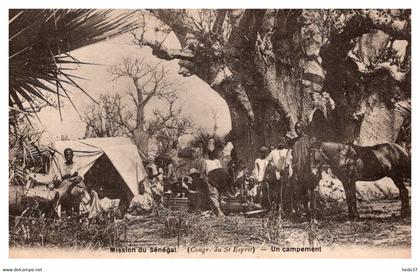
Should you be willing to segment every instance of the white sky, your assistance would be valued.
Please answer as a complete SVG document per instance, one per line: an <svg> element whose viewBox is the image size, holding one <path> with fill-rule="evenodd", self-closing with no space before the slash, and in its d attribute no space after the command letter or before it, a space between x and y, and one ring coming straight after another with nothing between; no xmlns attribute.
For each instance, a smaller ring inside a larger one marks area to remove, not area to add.
<svg viewBox="0 0 420 272"><path fill-rule="evenodd" d="M195 76L185 78L178 74L179 65L177 60L169 61L159 60L151 54L151 49L147 47L142 48L131 44L132 38L129 33L116 38L73 51L71 55L82 62L95 63L101 65L80 65L72 74L85 78L85 80L75 80L86 92L96 99L102 94L119 92L122 97L127 97L126 92L134 87L131 81L123 78L113 81L111 75L107 70L109 66L118 63L122 57L145 58L152 62L162 62L168 70L168 76L177 83L182 84L182 91L178 93L180 105L183 105L183 115L191 117L197 126L207 129L212 129L214 125L212 114L212 109L218 112L218 134L227 133L231 127L230 116L226 102L204 82ZM64 101L64 106L62 110L62 122L60 118L59 111L52 108L43 109L39 115L42 124L37 124L46 130L44 141L57 139L66 134L71 139L76 139L84 136L85 126L78 114L68 101ZM70 86L68 89L72 92L71 98L81 114L87 105L92 102L84 93ZM152 99L146 109L146 118L150 115L154 108L166 109L160 101ZM165 43L172 46L179 46L177 40L170 36Z"/></svg>

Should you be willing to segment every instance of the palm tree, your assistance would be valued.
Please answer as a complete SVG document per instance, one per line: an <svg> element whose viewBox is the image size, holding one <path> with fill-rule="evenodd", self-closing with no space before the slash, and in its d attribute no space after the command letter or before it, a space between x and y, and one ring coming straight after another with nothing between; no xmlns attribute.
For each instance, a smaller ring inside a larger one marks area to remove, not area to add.
<svg viewBox="0 0 420 272"><path fill-rule="evenodd" d="M81 64L82 62L72 57L69 52L82 47L99 42L130 31L136 27L132 19L132 14L119 14L115 11L107 10L89 10L85 9L73 10L64 9L56 10L45 9L27 10L10 9L9 14L9 109L14 112L22 112L31 114L37 111L34 107L35 102L42 102L52 106L50 96L55 97L56 104L60 106L60 99L67 98L71 101L70 97L65 88L66 85L71 85L88 94L78 86L74 80L75 76L69 74L70 69L68 64Z"/></svg>
<svg viewBox="0 0 420 272"><path fill-rule="evenodd" d="M105 40L135 29L135 24L132 19L132 13L126 14L109 10L51 10L45 9L31 10L27 9L23 10L11 9L9 13L9 159L10 181L16 181L16 177L23 178L26 159L43 155L39 148L39 137L33 137L29 116L36 114L41 108L47 105L60 107L60 99L67 98L73 104L66 87L71 86L75 87L89 96L74 80L75 76L70 74L71 69L68 65L84 63L70 56L70 52L79 48Z"/></svg>

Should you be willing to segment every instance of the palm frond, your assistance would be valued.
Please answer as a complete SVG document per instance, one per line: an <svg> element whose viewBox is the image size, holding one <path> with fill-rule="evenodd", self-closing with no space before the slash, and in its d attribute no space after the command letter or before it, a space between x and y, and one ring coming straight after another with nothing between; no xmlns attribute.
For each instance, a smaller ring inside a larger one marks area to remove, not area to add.
<svg viewBox="0 0 420 272"><path fill-rule="evenodd" d="M132 14L125 14L115 15L112 10L93 10L81 9L77 10L61 9L57 10L43 9L35 10L27 9L23 10L10 9L9 16L9 107L25 111L25 103L31 103L36 100L46 100L47 93L54 93L58 100L62 97L70 98L66 89L66 85L72 86L86 93L82 88L71 79L77 77L68 73L71 69L67 67L72 64L86 64L72 57L69 52L116 36L133 30L136 26Z"/></svg>
<svg viewBox="0 0 420 272"><path fill-rule="evenodd" d="M202 149L203 154L207 154L209 151L207 150L207 146L210 139L213 139L215 143L215 149L214 153L216 154L220 154L223 150L225 145L224 139L216 134L210 133L204 130L199 130L194 136L192 140L190 141L189 145L195 148L199 148Z"/></svg>

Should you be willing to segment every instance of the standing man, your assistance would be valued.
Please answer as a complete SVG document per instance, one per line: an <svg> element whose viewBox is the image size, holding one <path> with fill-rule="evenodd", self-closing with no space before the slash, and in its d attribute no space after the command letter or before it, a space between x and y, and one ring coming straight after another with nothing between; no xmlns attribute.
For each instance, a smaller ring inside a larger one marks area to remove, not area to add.
<svg viewBox="0 0 420 272"><path fill-rule="evenodd" d="M288 152L288 148L284 136L279 141L278 145L274 147L270 153L267 157L269 164L270 165L275 168L275 179L270 180L269 183L270 191L270 195L271 201L275 203L280 205L279 207L281 211L283 207L283 189L286 182L287 176L289 174L287 170L288 168L288 162L286 161Z"/></svg>
<svg viewBox="0 0 420 272"><path fill-rule="evenodd" d="M163 174L159 173L157 166L152 160L150 160L147 167L148 171L148 177L150 182L152 194L154 199L159 206L163 205L163 183L161 179Z"/></svg>
<svg viewBox="0 0 420 272"><path fill-rule="evenodd" d="M317 184L316 183L311 173L310 164L310 147L311 143L315 142L315 139L305 134L305 130L306 126L305 122L301 120L297 122L295 126L295 130L297 137L293 145L292 152L292 164L295 181L295 190L294 190L297 194L297 200L303 204L306 211L309 212L315 212L315 199L313 193L313 191ZM310 213L311 219L314 217Z"/></svg>
<svg viewBox="0 0 420 272"><path fill-rule="evenodd" d="M238 187L241 190L245 189L240 187L242 187L241 184L238 184L237 181L238 176L239 172L245 169L245 166L242 160L239 159L235 148L234 147L231 151L230 155L231 159L228 163L227 168L228 168L228 172L230 176L232 181L232 186L233 184L234 188Z"/></svg>
<svg viewBox="0 0 420 272"><path fill-rule="evenodd" d="M177 181L177 178L175 165L172 159L164 156L163 155L161 156L157 156L154 161L158 168L158 172L159 174L163 174L162 176L158 175L159 178L163 178L163 184L164 190L165 192L171 189L171 187L175 185Z"/></svg>
<svg viewBox="0 0 420 272"><path fill-rule="evenodd" d="M281 173L283 170L285 166L286 157L288 149L287 146L286 141L284 137L282 137L279 142L277 146L274 146L269 154L266 159L271 164L276 168L276 178L280 180Z"/></svg>
<svg viewBox="0 0 420 272"><path fill-rule="evenodd" d="M178 181L177 176L175 165L172 159L169 159L168 162L167 171L167 175L166 175L168 182L172 185L176 183Z"/></svg>
<svg viewBox="0 0 420 272"><path fill-rule="evenodd" d="M228 171L224 168L222 166L219 159L220 151L216 147L216 142L214 138L209 138L205 151L203 153L203 166L201 167L202 171L203 180L208 192L210 203L213 210L217 216L224 216L224 215L220 208L220 200L223 196L228 199L232 199L234 194L233 189L233 185Z"/></svg>
<svg viewBox="0 0 420 272"><path fill-rule="evenodd" d="M291 132L287 132L285 138L287 149L287 151L283 169L283 173L281 174L282 186L282 205L283 211L287 214L294 213L294 188L293 169L293 165L292 148L294 144L294 136Z"/></svg>
<svg viewBox="0 0 420 272"><path fill-rule="evenodd" d="M217 217L218 216L224 216L224 215L220 208L220 204L219 199L221 196L220 194L223 188L224 187L219 185L221 179L217 178L218 169L222 168L220 161L218 158L218 153L216 147L215 139L209 138L207 145L207 152L204 152L205 156L204 157L203 178L206 185L209 196L211 206Z"/></svg>

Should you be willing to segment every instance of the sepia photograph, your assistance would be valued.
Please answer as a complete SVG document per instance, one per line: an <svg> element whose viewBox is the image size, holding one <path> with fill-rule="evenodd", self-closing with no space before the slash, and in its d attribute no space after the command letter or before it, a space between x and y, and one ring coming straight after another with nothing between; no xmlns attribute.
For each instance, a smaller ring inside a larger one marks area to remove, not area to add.
<svg viewBox="0 0 420 272"><path fill-rule="evenodd" d="M8 258L275 258L361 258L412 258L411 159L411 9L134 9L8 9L8 102Z"/></svg>

